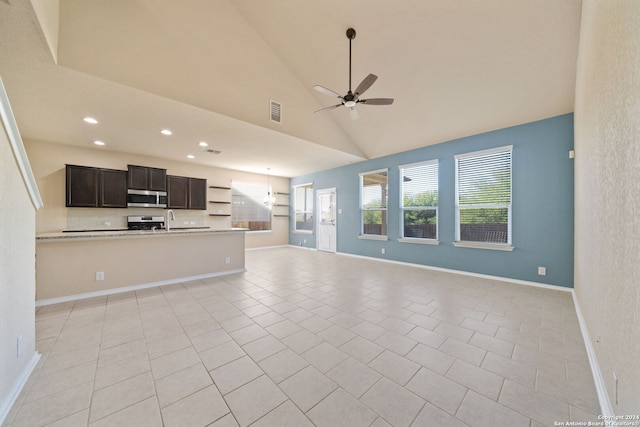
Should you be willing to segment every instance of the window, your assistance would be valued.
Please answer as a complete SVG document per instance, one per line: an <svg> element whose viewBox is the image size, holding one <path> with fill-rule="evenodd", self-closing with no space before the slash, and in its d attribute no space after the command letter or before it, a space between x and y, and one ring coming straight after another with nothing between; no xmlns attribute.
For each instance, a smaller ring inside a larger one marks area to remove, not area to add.
<svg viewBox="0 0 640 427"><path fill-rule="evenodd" d="M400 166L401 192L401 238L418 239L437 239L438 188L438 160Z"/></svg>
<svg viewBox="0 0 640 427"><path fill-rule="evenodd" d="M387 181L388 171L385 169L360 174L360 191L361 213L361 225L362 223L361 235L366 236L387 236L387 202L388 188Z"/></svg>
<svg viewBox="0 0 640 427"><path fill-rule="evenodd" d="M264 200L268 195L270 190L266 184L252 184L248 183L232 182L232 227L245 228L254 231L271 230L271 212L269 206L265 204Z"/></svg>
<svg viewBox="0 0 640 427"><path fill-rule="evenodd" d="M294 206L295 216L294 231L303 232L311 232L313 229L313 215L314 203L313 188L312 184L302 184L294 187Z"/></svg>
<svg viewBox="0 0 640 427"><path fill-rule="evenodd" d="M511 221L512 213L511 209L512 177L512 146L493 149L455 156L456 168L456 241L490 246L511 245Z"/></svg>

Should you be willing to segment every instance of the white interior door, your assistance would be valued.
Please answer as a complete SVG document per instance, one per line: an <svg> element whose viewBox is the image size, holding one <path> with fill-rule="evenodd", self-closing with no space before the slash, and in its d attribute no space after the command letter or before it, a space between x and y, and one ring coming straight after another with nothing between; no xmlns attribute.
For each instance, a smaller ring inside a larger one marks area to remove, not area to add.
<svg viewBox="0 0 640 427"><path fill-rule="evenodd" d="M337 237L336 216L337 209L336 204L336 188L317 190L316 194L317 220L317 249L330 252L336 252L336 241Z"/></svg>

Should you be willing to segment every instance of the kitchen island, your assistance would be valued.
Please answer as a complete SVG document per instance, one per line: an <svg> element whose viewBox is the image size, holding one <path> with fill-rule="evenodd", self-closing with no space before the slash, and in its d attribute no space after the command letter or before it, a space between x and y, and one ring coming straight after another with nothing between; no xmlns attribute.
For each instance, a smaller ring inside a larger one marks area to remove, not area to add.
<svg viewBox="0 0 640 427"><path fill-rule="evenodd" d="M221 229L196 228L184 229L138 231L118 230L45 233L36 235L36 306L76 299L85 298L201 279L244 271L245 249L245 229Z"/></svg>

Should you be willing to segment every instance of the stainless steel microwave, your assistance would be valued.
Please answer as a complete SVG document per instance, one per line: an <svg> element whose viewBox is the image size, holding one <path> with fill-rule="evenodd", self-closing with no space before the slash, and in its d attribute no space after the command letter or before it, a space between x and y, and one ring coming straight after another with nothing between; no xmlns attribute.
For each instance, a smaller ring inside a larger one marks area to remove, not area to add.
<svg viewBox="0 0 640 427"><path fill-rule="evenodd" d="M127 196L127 207L167 208L167 192L163 191L139 190L129 188Z"/></svg>

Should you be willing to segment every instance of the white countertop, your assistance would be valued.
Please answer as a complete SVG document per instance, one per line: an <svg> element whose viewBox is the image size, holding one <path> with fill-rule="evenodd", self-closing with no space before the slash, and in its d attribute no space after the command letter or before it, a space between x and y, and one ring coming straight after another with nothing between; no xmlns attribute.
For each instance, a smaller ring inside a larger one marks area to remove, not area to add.
<svg viewBox="0 0 640 427"><path fill-rule="evenodd" d="M176 228L168 231L164 229L156 230L115 230L93 231L73 231L42 233L36 235L36 241L40 242L53 241L63 241L104 239L130 237L158 237L178 235L223 233L234 232L244 232L249 229L243 228L213 229L209 228L194 228L182 229Z"/></svg>

